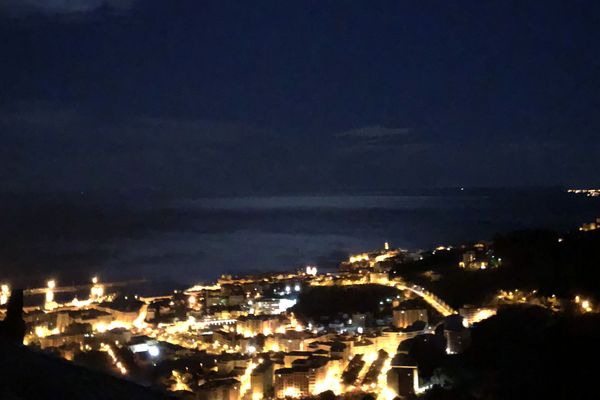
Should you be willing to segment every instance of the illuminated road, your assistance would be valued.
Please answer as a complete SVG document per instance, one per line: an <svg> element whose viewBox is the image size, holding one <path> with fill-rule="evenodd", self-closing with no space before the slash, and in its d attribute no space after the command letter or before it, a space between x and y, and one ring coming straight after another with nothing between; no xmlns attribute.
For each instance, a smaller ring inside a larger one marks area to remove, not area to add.
<svg viewBox="0 0 600 400"><path fill-rule="evenodd" d="M442 315L447 316L458 313L454 309L439 297L433 293L420 286L404 281L398 277L393 280L389 280L387 279L374 282L364 279L360 281L351 281L341 282L340 284L345 286L348 285L354 285L377 284L379 285L393 287L399 290L407 290L412 292L425 300L428 304ZM314 286L326 286L334 284L330 281L325 281L326 283L320 282L310 284Z"/></svg>
<svg viewBox="0 0 600 400"><path fill-rule="evenodd" d="M436 295L417 285L412 285L408 283L400 283L396 281L390 281L390 286L393 286L401 290L408 290L421 297L431 306L437 311L444 316L447 316L458 313L454 309Z"/></svg>

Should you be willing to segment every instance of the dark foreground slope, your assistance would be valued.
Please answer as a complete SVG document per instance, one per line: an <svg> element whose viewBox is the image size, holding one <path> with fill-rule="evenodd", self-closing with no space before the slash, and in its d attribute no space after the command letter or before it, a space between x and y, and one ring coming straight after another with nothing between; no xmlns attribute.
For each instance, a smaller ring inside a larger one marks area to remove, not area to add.
<svg viewBox="0 0 600 400"><path fill-rule="evenodd" d="M490 243L490 250L497 260L502 260L501 267L478 271L470 271L457 267L465 249L459 248L448 251L425 254L422 260L398 264L393 269L392 276L400 276L409 281L424 286L455 307L461 307L465 304L480 304L489 300L501 289L508 290L537 290L542 295L548 296L555 295L562 298L573 298L577 295L595 298L600 291L600 230L585 232L578 231L566 232L557 232L542 230L525 230L496 236ZM438 279L432 281L428 273L438 274Z"/></svg>
<svg viewBox="0 0 600 400"><path fill-rule="evenodd" d="M525 305L502 308L497 315L481 322L472 328L472 344L463 354L448 356L436 372L450 387L443 389L438 387L423 396L421 400L503 400L536 399L568 400L597 398L597 365L600 355L597 339L600 334L600 314L570 315L551 312L543 308Z"/></svg>
<svg viewBox="0 0 600 400"><path fill-rule="evenodd" d="M0 399L21 400L35 399L40 400L50 399L91 400L143 400L165 399L169 397L162 394L124 380L76 366L65 361L29 349L25 347L0 341Z"/></svg>

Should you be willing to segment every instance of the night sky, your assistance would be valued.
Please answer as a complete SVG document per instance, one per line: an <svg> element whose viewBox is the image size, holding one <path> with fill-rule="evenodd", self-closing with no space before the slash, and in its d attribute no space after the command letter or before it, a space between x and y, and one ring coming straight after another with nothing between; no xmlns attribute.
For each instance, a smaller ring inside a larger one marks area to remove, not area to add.
<svg viewBox="0 0 600 400"><path fill-rule="evenodd" d="M600 155L600 3L593 1L430 1L260 1L256 2L121 0L0 0L0 166L0 178L4 192L105 192L149 189L184 194L202 194L384 191L408 187L558 185L587 187L599 183Z"/></svg>

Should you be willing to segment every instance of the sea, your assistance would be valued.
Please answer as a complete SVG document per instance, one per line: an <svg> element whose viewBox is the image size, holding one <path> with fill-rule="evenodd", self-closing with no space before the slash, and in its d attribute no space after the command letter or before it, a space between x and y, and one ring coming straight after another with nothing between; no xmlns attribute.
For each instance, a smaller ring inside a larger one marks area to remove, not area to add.
<svg viewBox="0 0 600 400"><path fill-rule="evenodd" d="M502 188L486 189L452 188L406 191L393 193L313 194L265 196L173 196L166 194L133 194L99 195L83 193L65 195L3 196L1 203L3 216L0 220L2 247L0 254L0 282L8 281L29 287L39 285L51 277L69 285L87 281L97 274L105 281L145 278L153 282L184 285L210 281L221 275L291 270L311 265L326 269L333 268L350 254L382 248L385 241L393 247L415 250L492 239L494 235L522 229L538 229L569 230L600 217L600 199L567 193L564 188Z"/></svg>

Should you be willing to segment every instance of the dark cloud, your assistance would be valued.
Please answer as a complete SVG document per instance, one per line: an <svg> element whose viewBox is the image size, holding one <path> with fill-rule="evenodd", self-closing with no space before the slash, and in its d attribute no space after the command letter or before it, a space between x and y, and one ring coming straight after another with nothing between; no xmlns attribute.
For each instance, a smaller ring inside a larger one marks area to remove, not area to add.
<svg viewBox="0 0 600 400"><path fill-rule="evenodd" d="M341 152L354 153L380 151L392 151L399 146L404 147L419 144L423 144L427 139L410 128L390 128L379 126L367 126L348 130L334 135L341 143Z"/></svg>
<svg viewBox="0 0 600 400"><path fill-rule="evenodd" d="M81 14L91 12L103 7L115 12L124 12L130 10L137 0L0 0L0 10L13 17L19 17L35 13L51 16L58 16L72 14Z"/></svg>
<svg viewBox="0 0 600 400"><path fill-rule="evenodd" d="M390 128L378 126L368 126L349 130L338 134L335 136L342 137L349 137L371 139L377 139L401 136L405 136L411 131L410 128Z"/></svg>
<svg viewBox="0 0 600 400"><path fill-rule="evenodd" d="M162 116L131 116L107 117L72 108L63 108L33 103L0 112L0 128L3 138L0 154L3 160L0 171L5 191L42 191L101 192L141 190L161 190L181 194L312 193L395 189L413 186L455 186L585 184L589 168L599 168L599 160L590 154L599 151L600 143L594 138L580 138L577 142L555 135L544 138L535 135L454 138L451 134L441 137L415 129L366 126L340 132L324 131L303 135L276 128L258 127L248 124Z"/></svg>
<svg viewBox="0 0 600 400"><path fill-rule="evenodd" d="M0 177L13 182L14 187L5 186L5 190L21 190L34 186L43 191L100 191L162 188L200 190L205 186L219 187L219 182L232 172L232 155L243 145L247 151L246 157L260 159L260 151L254 143L268 142L270 136L262 130L237 124L195 120L152 117L134 117L119 119L107 119L70 109L65 110L33 106L29 109L0 112L0 128L3 133L4 146L0 150L4 162L0 170Z"/></svg>
<svg viewBox="0 0 600 400"><path fill-rule="evenodd" d="M547 1L543 9L524 2L486 2L461 6L448 2L438 5L384 1L375 8L360 2L264 2L253 6L228 1L208 2L192 0L127 2L85 1L17 2L54 15L72 10L93 10L78 24L61 23L62 19L30 16L16 22L3 19L0 29L4 63L0 63L0 127L2 136L0 176L6 190L68 191L152 189L197 193L271 193L391 190L404 186L449 185L596 184L598 159L590 155L598 143L600 92L600 51L586 44L598 42L597 3L585 2L570 7L559 1ZM118 16L104 10L132 6L132 10ZM16 1L2 3L14 10Z"/></svg>

